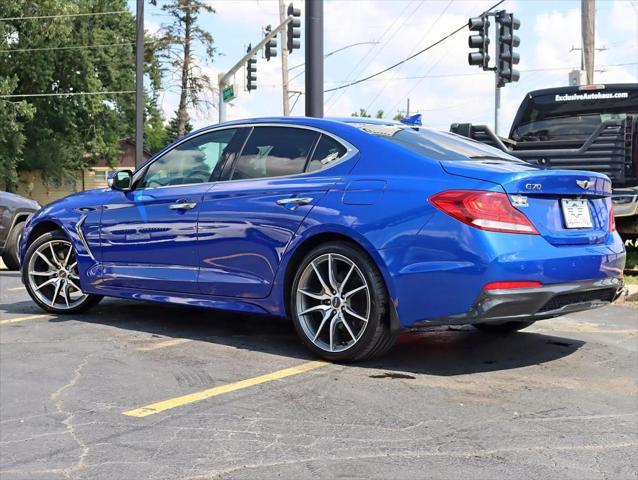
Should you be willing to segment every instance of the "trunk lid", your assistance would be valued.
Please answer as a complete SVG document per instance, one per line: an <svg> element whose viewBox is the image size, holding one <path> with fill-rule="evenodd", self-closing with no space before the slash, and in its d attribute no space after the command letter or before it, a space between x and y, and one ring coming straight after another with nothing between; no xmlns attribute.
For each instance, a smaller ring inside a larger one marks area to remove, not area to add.
<svg viewBox="0 0 638 480"><path fill-rule="evenodd" d="M522 212L532 221L539 232L549 243L556 245L595 244L603 243L609 231L611 200L611 181L605 175L588 171L545 170L528 164L496 159L476 159L465 161L441 161L441 166L448 174L491 182L500 185L509 196L513 206ZM568 228L566 218L569 214L563 204L563 200L583 200L591 220L591 227Z"/></svg>

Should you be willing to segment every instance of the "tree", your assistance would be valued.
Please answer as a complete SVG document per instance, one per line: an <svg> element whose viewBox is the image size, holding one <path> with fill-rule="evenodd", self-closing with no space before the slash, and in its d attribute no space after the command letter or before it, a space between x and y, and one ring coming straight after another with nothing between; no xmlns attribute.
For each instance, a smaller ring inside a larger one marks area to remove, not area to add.
<svg viewBox="0 0 638 480"><path fill-rule="evenodd" d="M31 120L23 114L21 132L27 141L23 143L22 154L17 150L11 178L15 178L15 169L40 170L46 182L58 183L66 178L72 178L92 161L103 158L113 165L120 154L121 139L133 137L134 127L134 101L131 93L96 93L101 92L124 92L132 90L135 76L133 39L135 30L134 16L127 10L127 0L48 0L44 3L30 0L13 0L9 2L0 2L0 17L12 17L52 15L57 17L28 20L10 20L0 22L0 50L11 50L0 53L0 84L6 85L7 79L15 79L15 86L10 88L14 94L48 94L44 96L24 99L33 115ZM67 14L125 10L119 14L74 17ZM5 108L0 113L0 124L11 123L11 118ZM158 69L156 64L154 73L156 80L151 79L152 89L157 85ZM89 48L67 48L71 47L109 45ZM152 57L154 53L148 49L146 54Z"/></svg>
<svg viewBox="0 0 638 480"><path fill-rule="evenodd" d="M178 132L178 122L177 111L176 114L169 122L169 124L166 128L165 142L167 144L171 143L180 138L187 133L192 132L193 128L192 124L188 120L184 129L184 134L180 135Z"/></svg>
<svg viewBox="0 0 638 480"><path fill-rule="evenodd" d="M401 112L397 112L397 113L393 118L393 120L398 121L400 121L405 118L405 114L404 114Z"/></svg>
<svg viewBox="0 0 638 480"><path fill-rule="evenodd" d="M214 9L203 0L173 0L160 8L173 18L171 23L162 26L162 31L158 41L163 61L167 66L166 70L173 77L177 77L180 96L176 116L176 133L178 138L186 133L189 120L188 107L197 109L209 104L206 94L215 91L210 79L196 62L195 50L198 46L203 48L205 53L204 62L212 61L215 53L214 42L212 35L197 25L201 12L214 13ZM156 5L156 0L151 1Z"/></svg>
<svg viewBox="0 0 638 480"><path fill-rule="evenodd" d="M370 118L373 116L369 114L365 108L361 108L360 107L359 112L354 112L350 115L353 117ZM385 110L379 109L375 115L375 118L381 119L382 117L383 119L384 111Z"/></svg>
<svg viewBox="0 0 638 480"><path fill-rule="evenodd" d="M32 118L34 109L25 101L12 101L0 98L0 187L8 191L15 191L18 179L17 169L25 141L24 129L25 123ZM17 83L17 78L0 78L0 95L9 95L13 92Z"/></svg>

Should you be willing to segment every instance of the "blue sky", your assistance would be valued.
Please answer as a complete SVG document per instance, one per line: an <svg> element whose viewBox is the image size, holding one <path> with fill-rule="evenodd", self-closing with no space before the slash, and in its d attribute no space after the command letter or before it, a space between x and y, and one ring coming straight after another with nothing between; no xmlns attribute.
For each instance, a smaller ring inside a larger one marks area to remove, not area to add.
<svg viewBox="0 0 638 480"><path fill-rule="evenodd" d="M419 50L460 26L496 2L479 0L325 0L325 53L357 42L378 42L372 45L356 46L329 57L325 63L325 86L329 88L373 73ZM421 111L425 124L446 130L454 121L493 124L494 74L467 65L467 31L463 31L442 44L398 68L373 80L324 96L326 116L344 116L364 107L372 113L382 108L389 119L399 110L404 110L409 95L412 111ZM521 81L503 88L500 133L506 133L518 105L527 91L546 87L566 85L569 69L580 66L580 52L569 50L580 47L580 0L507 0L498 8L513 12L521 21L520 37ZM207 74L216 80L218 72L228 69L245 53L247 44L259 42L263 25L279 23L278 0L214 0L209 2L216 10L215 14L202 14L200 25L214 35L218 54L211 63L204 63L203 51L197 51L198 61ZM638 82L638 0L596 0L596 48L607 48L596 53L596 83ZM280 57L267 62L260 57L258 63L258 89L250 93L242 91L228 108L228 119L282 114ZM146 6L145 26L148 32L155 33L168 18L158 8ZM216 123L215 95L211 92L212 107L191 113L195 127ZM167 116L171 116L177 104L176 89L167 85L167 91L162 94L161 103ZM290 67L304 62L302 28L302 48L290 56ZM292 89L303 92L304 84L302 75L292 81ZM293 115L304 115L304 102L301 96L293 111ZM243 69L236 75L236 84L243 90L244 74ZM303 0L296 0L294 5L301 8L303 17ZM291 72L292 77L303 70L299 68ZM421 79L408 78L425 75L429 77Z"/></svg>

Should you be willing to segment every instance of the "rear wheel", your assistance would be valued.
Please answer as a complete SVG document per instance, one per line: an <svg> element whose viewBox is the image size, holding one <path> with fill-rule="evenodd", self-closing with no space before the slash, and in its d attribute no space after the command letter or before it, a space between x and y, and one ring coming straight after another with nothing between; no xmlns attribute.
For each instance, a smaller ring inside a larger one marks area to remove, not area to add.
<svg viewBox="0 0 638 480"><path fill-rule="evenodd" d="M532 321L512 321L499 324L491 324L487 323L479 324L472 325L479 330L485 333L496 334L506 334L515 332L521 330L530 326L536 322Z"/></svg>
<svg viewBox="0 0 638 480"><path fill-rule="evenodd" d="M20 270L19 246L25 224L23 221L19 223L14 225L9 234L6 241L5 251L2 256L3 261L9 270Z"/></svg>
<svg viewBox="0 0 638 480"><path fill-rule="evenodd" d="M301 263L293 281L290 299L290 309L295 327L303 343L316 354L333 361L354 361L367 359L382 354L394 344L394 335L390 332L388 314L388 298L383 280L377 268L365 253L345 242L331 242L311 250Z"/></svg>
<svg viewBox="0 0 638 480"><path fill-rule="evenodd" d="M32 299L44 310L54 313L75 313L84 311L98 303L103 297L84 293L80 287L80 280L75 252L68 238L61 231L54 231L43 235L35 240L29 247L26 253L22 270L23 283Z"/></svg>

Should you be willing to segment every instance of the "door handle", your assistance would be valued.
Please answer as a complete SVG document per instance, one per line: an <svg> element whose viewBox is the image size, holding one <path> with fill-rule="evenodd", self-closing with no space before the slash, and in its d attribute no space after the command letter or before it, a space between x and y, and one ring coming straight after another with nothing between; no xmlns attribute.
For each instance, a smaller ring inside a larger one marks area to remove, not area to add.
<svg viewBox="0 0 638 480"><path fill-rule="evenodd" d="M286 198L277 200L276 203L283 206L288 205L306 205L312 202L314 198L306 197L292 197L290 198Z"/></svg>
<svg viewBox="0 0 638 480"><path fill-rule="evenodd" d="M197 204L196 202L184 202L182 203L178 203L172 204L168 207L172 210L189 210L195 208Z"/></svg>

